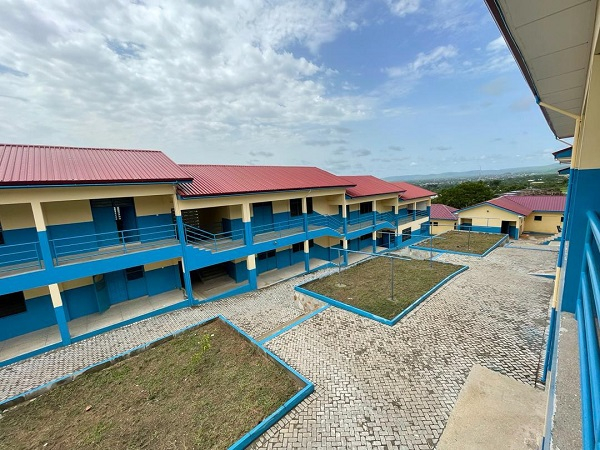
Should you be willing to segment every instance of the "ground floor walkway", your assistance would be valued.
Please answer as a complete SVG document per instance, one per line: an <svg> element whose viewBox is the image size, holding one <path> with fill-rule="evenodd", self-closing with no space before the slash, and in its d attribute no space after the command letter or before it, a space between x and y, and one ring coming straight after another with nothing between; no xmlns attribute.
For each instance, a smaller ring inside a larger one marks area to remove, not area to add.
<svg viewBox="0 0 600 450"><path fill-rule="evenodd" d="M254 448L433 448L437 443L473 367L477 365L534 387L538 376L549 301L552 291L552 280L528 274L554 267L557 253L513 248L498 248L484 258L443 254L436 260L466 264L471 267L438 291L393 328L331 307L268 341L265 345L314 383L316 391L254 443ZM256 338L264 338L306 313L293 301L293 286L324 273L320 271L250 293L148 319L0 369L0 399L4 399L216 314L222 314Z"/></svg>

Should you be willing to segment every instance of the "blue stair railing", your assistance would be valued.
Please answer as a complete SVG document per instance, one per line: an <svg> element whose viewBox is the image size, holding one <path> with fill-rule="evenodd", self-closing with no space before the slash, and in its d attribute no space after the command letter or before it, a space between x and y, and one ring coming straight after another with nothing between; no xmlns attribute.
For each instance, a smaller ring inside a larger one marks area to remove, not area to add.
<svg viewBox="0 0 600 450"><path fill-rule="evenodd" d="M218 233L211 233L205 230L186 224L184 224L184 228L186 240L187 243L201 247L213 252L217 252L233 248L237 244L242 245L244 241L244 231L240 229Z"/></svg>
<svg viewBox="0 0 600 450"><path fill-rule="evenodd" d="M26 242L28 243L10 244L5 244L0 247L0 273L18 270L38 269L42 269L42 260L38 242Z"/></svg>

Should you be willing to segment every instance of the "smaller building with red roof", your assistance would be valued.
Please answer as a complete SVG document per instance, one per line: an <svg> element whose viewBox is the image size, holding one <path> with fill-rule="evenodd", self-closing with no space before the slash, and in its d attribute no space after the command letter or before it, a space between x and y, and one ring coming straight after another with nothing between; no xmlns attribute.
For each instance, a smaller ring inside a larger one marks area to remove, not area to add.
<svg viewBox="0 0 600 450"><path fill-rule="evenodd" d="M431 204L430 214L431 234L439 234L456 228L458 218L455 213L457 209L447 205L441 204Z"/></svg>
<svg viewBox="0 0 600 450"><path fill-rule="evenodd" d="M461 229L470 229L475 231L492 232L507 234L516 239L523 233L553 234L561 232L566 200L566 196L528 196L504 195L457 211L458 225Z"/></svg>

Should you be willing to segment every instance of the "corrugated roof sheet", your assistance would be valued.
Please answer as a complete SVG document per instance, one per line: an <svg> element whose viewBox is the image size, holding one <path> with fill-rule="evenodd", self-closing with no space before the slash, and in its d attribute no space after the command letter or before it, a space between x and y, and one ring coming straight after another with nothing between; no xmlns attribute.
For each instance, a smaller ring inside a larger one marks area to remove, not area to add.
<svg viewBox="0 0 600 450"><path fill-rule="evenodd" d="M166 182L191 181L191 177L161 151L94 148L61 147L55 146L25 145L0 144L0 185L10 186L27 185L54 185L73 184Z"/></svg>
<svg viewBox="0 0 600 450"><path fill-rule="evenodd" d="M526 207L512 200L513 196L503 196L496 198L483 203L491 204L499 207L516 213L524 216L531 215L532 209Z"/></svg>
<svg viewBox="0 0 600 450"><path fill-rule="evenodd" d="M377 195L386 194L393 194L398 193L402 190L398 186L370 175L366 175L362 176L344 176L343 178L356 186L347 189L346 194L352 198Z"/></svg>
<svg viewBox="0 0 600 450"><path fill-rule="evenodd" d="M547 195L543 196L506 196L514 202L533 211L563 212L565 210L566 200L566 196L562 195L552 196Z"/></svg>
<svg viewBox="0 0 600 450"><path fill-rule="evenodd" d="M457 220L457 216L453 213L458 209L447 205L441 204L432 204L430 210L430 219L435 220L435 219L440 220Z"/></svg>
<svg viewBox="0 0 600 450"><path fill-rule="evenodd" d="M347 180L315 167L287 166L246 166L224 165L185 165L179 165L194 179L193 183L179 186L178 193L183 197L212 196L275 191L340 187L346 187L354 185Z"/></svg>
<svg viewBox="0 0 600 450"><path fill-rule="evenodd" d="M436 195L436 193L420 187L411 184L406 182L393 182L391 183L399 187L402 192L399 197L403 200L407 200L425 197L430 197Z"/></svg>

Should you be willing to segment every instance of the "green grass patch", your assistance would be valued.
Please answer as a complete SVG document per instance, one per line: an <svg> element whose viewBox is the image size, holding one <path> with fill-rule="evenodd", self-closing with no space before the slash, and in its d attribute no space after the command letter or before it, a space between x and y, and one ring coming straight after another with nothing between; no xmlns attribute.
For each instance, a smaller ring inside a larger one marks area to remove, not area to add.
<svg viewBox="0 0 600 450"><path fill-rule="evenodd" d="M338 273L306 283L301 287L387 319L392 319L444 279L461 268L461 266L433 261L413 260L392 259L384 257L378 257L350 267ZM392 298L392 272L394 293Z"/></svg>
<svg viewBox="0 0 600 450"><path fill-rule="evenodd" d="M447 250L481 255L491 248L502 239L506 236L501 234L474 232L452 230L433 237L433 249ZM416 244L418 247L430 248L430 238Z"/></svg>
<svg viewBox="0 0 600 450"><path fill-rule="evenodd" d="M0 449L136 449L140 448L163 449L222 449L230 446L287 401L305 385L224 322L216 320L177 336L173 339L100 371L83 375L68 384L57 387L35 399L3 412L0 418Z"/></svg>

